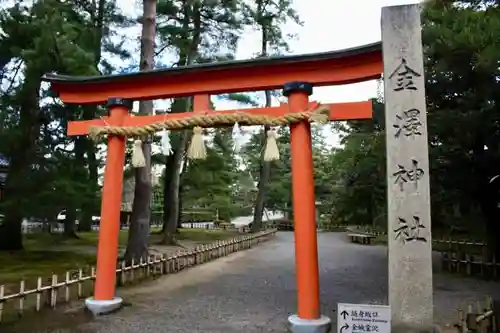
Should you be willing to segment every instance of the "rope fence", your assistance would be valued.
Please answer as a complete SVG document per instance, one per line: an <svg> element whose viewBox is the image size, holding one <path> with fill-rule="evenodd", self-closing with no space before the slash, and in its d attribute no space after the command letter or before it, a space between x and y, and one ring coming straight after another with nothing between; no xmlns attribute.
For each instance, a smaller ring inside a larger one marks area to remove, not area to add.
<svg viewBox="0 0 500 333"><path fill-rule="evenodd" d="M195 128L202 128L213 127L219 125L232 125L236 123L249 126L256 125L261 125L278 126L287 125L306 120L323 124L327 123L329 119L329 108L324 107L317 103L313 108L302 112L288 113L279 117L275 117L263 115L257 115L241 112L237 112L230 114L222 114L214 112L194 113L189 118L175 119L167 119L151 124L140 126L93 126L89 127L89 135L93 140L103 135L109 135L133 137L141 137L161 131L166 130L175 130Z"/></svg>

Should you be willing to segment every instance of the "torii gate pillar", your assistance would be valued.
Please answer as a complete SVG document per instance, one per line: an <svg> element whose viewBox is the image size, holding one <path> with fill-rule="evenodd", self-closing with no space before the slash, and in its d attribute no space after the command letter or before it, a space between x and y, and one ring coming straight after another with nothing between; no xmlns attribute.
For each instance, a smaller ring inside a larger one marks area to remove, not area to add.
<svg viewBox="0 0 500 333"><path fill-rule="evenodd" d="M98 242L97 255L97 271L94 289L94 296L86 299L85 303L88 309L95 315L111 312L121 307L122 302L122 298L115 296L116 270L119 244L120 216L122 197L123 175L123 167L125 163L125 152L126 138L122 136L108 136L107 156L104 174L101 209L101 217ZM122 126L124 121L129 116L129 111L132 107L132 101L120 98L109 98L107 102L107 106L109 110L109 116L108 120L111 126Z"/></svg>
<svg viewBox="0 0 500 333"><path fill-rule="evenodd" d="M297 287L297 314L289 317L288 319L292 333L325 333L329 331L331 323L329 318L320 314L319 290L319 277L315 202L314 170L312 152L312 143L310 123L306 120L290 125L292 182L292 197L294 218L295 256ZM312 93L313 85L306 82L291 82L284 85L283 94L288 97L288 102L291 112L299 112L307 108L309 103L308 98Z"/></svg>

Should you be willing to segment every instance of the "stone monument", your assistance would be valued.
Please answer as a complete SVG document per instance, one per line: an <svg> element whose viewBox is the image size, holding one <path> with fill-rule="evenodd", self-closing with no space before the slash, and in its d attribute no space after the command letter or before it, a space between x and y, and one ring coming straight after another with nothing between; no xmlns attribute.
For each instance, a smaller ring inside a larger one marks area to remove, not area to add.
<svg viewBox="0 0 500 333"><path fill-rule="evenodd" d="M388 214L389 266L389 303L391 307L393 328L392 332L433 332L432 242L431 231L429 176L428 142L423 57L421 34L420 5L410 5L383 7L381 16L383 52L387 166Z"/></svg>

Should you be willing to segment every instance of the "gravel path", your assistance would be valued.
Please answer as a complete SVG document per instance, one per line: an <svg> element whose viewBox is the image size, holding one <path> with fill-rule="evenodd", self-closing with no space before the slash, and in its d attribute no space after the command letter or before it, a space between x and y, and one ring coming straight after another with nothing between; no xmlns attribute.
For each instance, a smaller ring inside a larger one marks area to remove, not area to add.
<svg viewBox="0 0 500 333"><path fill-rule="evenodd" d="M56 330L62 332L101 333L105 332L142 333L164 332L168 333L195 332L212 333L241 333L286 332L286 320L288 315L295 312L296 301L293 250L293 233L281 232L276 238L257 247L174 275L163 277L155 282L125 291L123 297L132 304L115 314L102 317L81 325L68 331ZM366 246L347 243L341 233L319 233L322 312L335 320L336 302L359 303L386 303L387 283L387 248L383 246ZM443 275L436 270L434 279L436 320L442 323L452 322L455 317L454 309L465 303L483 299L483 295L500 296L500 283L489 283L476 280Z"/></svg>

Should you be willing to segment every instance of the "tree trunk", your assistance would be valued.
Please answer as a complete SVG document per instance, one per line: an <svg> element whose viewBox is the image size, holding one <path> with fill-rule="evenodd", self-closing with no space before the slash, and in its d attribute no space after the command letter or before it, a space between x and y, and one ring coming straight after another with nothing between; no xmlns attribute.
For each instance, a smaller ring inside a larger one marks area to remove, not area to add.
<svg viewBox="0 0 500 333"><path fill-rule="evenodd" d="M175 154L166 157L165 167L165 171L163 187L163 221L161 233L164 234L166 233L168 223L170 219L172 206L171 202L172 194L171 190L172 188L171 182L174 175L175 169ZM177 228L182 228L182 222L181 218L182 212L182 183L179 186L179 191L178 195L179 199L179 206L177 216ZM185 159L183 163L186 163ZM169 240L166 240L167 243Z"/></svg>
<svg viewBox="0 0 500 333"><path fill-rule="evenodd" d="M76 218L77 214L75 209L71 209L67 208L66 211L66 217L64 221L64 225L63 234L64 236L70 238L79 238L75 231L76 229Z"/></svg>
<svg viewBox="0 0 500 333"><path fill-rule="evenodd" d="M173 154L166 157L165 162L165 173L163 179L164 180L163 187L163 218L162 233L165 233L168 223L168 218L170 214L170 204L169 204L171 196L170 191L170 185L172 178L174 166L175 159Z"/></svg>
<svg viewBox="0 0 500 333"><path fill-rule="evenodd" d="M263 152L261 155L261 164L259 176L258 190L255 204L253 222L252 221L251 232L253 233L261 231L262 225L263 215L265 207L265 198L267 190L267 185L270 179L271 163L263 160ZM267 133L270 129L270 126L266 125L265 124L263 132L263 141L265 141L267 137Z"/></svg>
<svg viewBox="0 0 500 333"><path fill-rule="evenodd" d="M173 156L171 162L170 169L166 169L166 172L170 173L169 177L168 186L164 188L164 193L168 193L168 201L166 196L164 196L164 214L164 225L163 230L164 236L162 242L164 244L176 244L175 235L177 228L180 213L179 202L179 192L181 169L182 163L190 136L190 131L181 131L180 138L178 145L174 150ZM190 22L193 22L192 35L191 43L187 45L186 49L180 50L179 64L186 66L192 64L198 53L198 47L201 41L201 3L193 3L185 0L183 8L184 13L183 28L184 31L190 31ZM192 98L191 97L181 110L187 113L191 108ZM165 186L168 184L165 181Z"/></svg>
<svg viewBox="0 0 500 333"><path fill-rule="evenodd" d="M146 158L146 167L142 168L137 168L135 172L135 189L128 235L128 241L125 255L125 259L128 263L133 259L138 262L141 258L146 261L148 254L148 240L150 229L150 206L152 186L151 185L151 176L149 172L146 173L142 170L150 168L150 159ZM143 150L144 154L151 153L149 144L143 144Z"/></svg>
<svg viewBox="0 0 500 333"><path fill-rule="evenodd" d="M96 148L94 143L89 137L83 137L84 143L85 141L88 169L88 178L96 197L99 196L98 171L99 164L97 160L95 150ZM93 222L92 217L96 211L95 203L91 201L90 202L86 201L81 208L81 218L78 225L78 231L91 231ZM84 111L84 119L89 120L94 118L96 113L95 107L86 107Z"/></svg>
<svg viewBox="0 0 500 333"><path fill-rule="evenodd" d="M486 221L487 243L488 247L487 247L490 257L500 258L500 242L498 242L498 235L500 235L500 228L498 224L498 210L495 206L494 212L485 214Z"/></svg>
<svg viewBox="0 0 500 333"><path fill-rule="evenodd" d="M173 158L173 165L171 178L169 184L168 193L169 191L168 214L165 218L167 219L166 227L164 229L164 236L162 242L164 244L176 244L175 235L177 228L177 223L179 215L179 193L181 169L181 162L182 162L189 138L189 132L184 130L181 134L181 138L179 143L179 147L174 151Z"/></svg>
<svg viewBox="0 0 500 333"><path fill-rule="evenodd" d="M491 177L497 174L497 167L500 161L484 149L485 145L489 142L486 141L483 132L475 138L473 153L474 161L472 168L476 174L483 175L480 181L475 183L475 189L476 196L479 200L479 204L485 220L485 228L487 240L487 245L488 255L491 257L495 256L496 259L500 258L500 243L497 239L500 232L500 227L498 223L498 218L500 214L499 204L500 180L490 181ZM489 146L494 146L490 144Z"/></svg>
<svg viewBox="0 0 500 333"><path fill-rule="evenodd" d="M94 65L97 70L102 56L102 49L101 51L104 23L104 19L106 0L99 0L97 8L97 11L92 19L94 23L95 31L94 42L95 40L94 52L95 56ZM94 142L89 137L85 137L88 168L88 173L89 181L96 194L99 192L98 177L98 167L99 167L95 151L96 148ZM82 205L81 210L82 212L78 227L78 231L90 231L93 223L92 219L95 207L93 202ZM89 120L94 119L97 112L97 106L85 106L83 112L83 120Z"/></svg>
<svg viewBox="0 0 500 333"><path fill-rule="evenodd" d="M486 238L488 254L492 260L493 256L498 260L500 257L500 243L498 240L498 235L500 235L500 226L498 222L498 218L500 215L500 210L498 207L498 192L500 188L497 182L493 182L482 187L481 196L481 209L485 220Z"/></svg>
<svg viewBox="0 0 500 333"><path fill-rule="evenodd" d="M77 227L77 230L81 232L88 232L92 230L92 222L93 224L92 218L92 214L91 207L87 207L86 205L82 205L82 217Z"/></svg>
<svg viewBox="0 0 500 333"><path fill-rule="evenodd" d="M39 102L40 78L43 73L32 72L28 67L25 73L26 77L21 90L19 98L21 102L20 109L19 130L18 144L9 151L10 162L6 182L4 193L4 198L5 215L4 219L0 225L0 251L23 250L22 229L23 209L25 204L29 203L30 194L32 190L32 184L29 183L29 178L31 163L35 153L35 146L39 135L40 125L38 118L39 110Z"/></svg>
<svg viewBox="0 0 500 333"><path fill-rule="evenodd" d="M177 229L182 228L182 219L183 201L183 195L182 176L182 171L180 181L178 197L179 197L178 206L179 206L178 210L177 219Z"/></svg>
<svg viewBox="0 0 500 333"><path fill-rule="evenodd" d="M261 166L259 176L258 191L255 204L253 221L251 227L251 233L259 232L262 227L263 214L265 207L265 198L267 190L267 185L270 179L271 163L263 160L264 153L263 149L261 156ZM261 25L262 32L261 53L263 57L267 55L268 35L266 26L263 22ZM270 91L265 91L265 106L270 107L272 101ZM267 133L271 127L265 124L262 136L265 144L267 137ZM261 4L259 1L259 13L264 9L260 8Z"/></svg>
<svg viewBox="0 0 500 333"><path fill-rule="evenodd" d="M151 169L151 146L149 138L144 138L142 148L146 162L146 167L135 169L135 187L131 218L128 236L128 240L125 258L126 261L147 259L148 253L148 239L150 228L150 217L151 213L150 208L152 190ZM154 68L154 58L156 27L156 0L143 0L143 11L141 41L141 48L140 71L146 71ZM146 115L151 115L153 110L153 101L140 101L139 114Z"/></svg>
<svg viewBox="0 0 500 333"><path fill-rule="evenodd" d="M18 214L8 213L0 226L0 251L23 250L22 231L22 215Z"/></svg>
<svg viewBox="0 0 500 333"><path fill-rule="evenodd" d="M66 216L63 222L63 236L70 238L79 238L76 233L76 226L77 212L76 208L66 205ZM81 145L83 141L81 137L76 139L75 146L76 157L75 160L75 166L74 168L76 171L78 167L77 163L83 163L84 156L83 155L83 151ZM76 179L83 176L78 173L73 175Z"/></svg>

